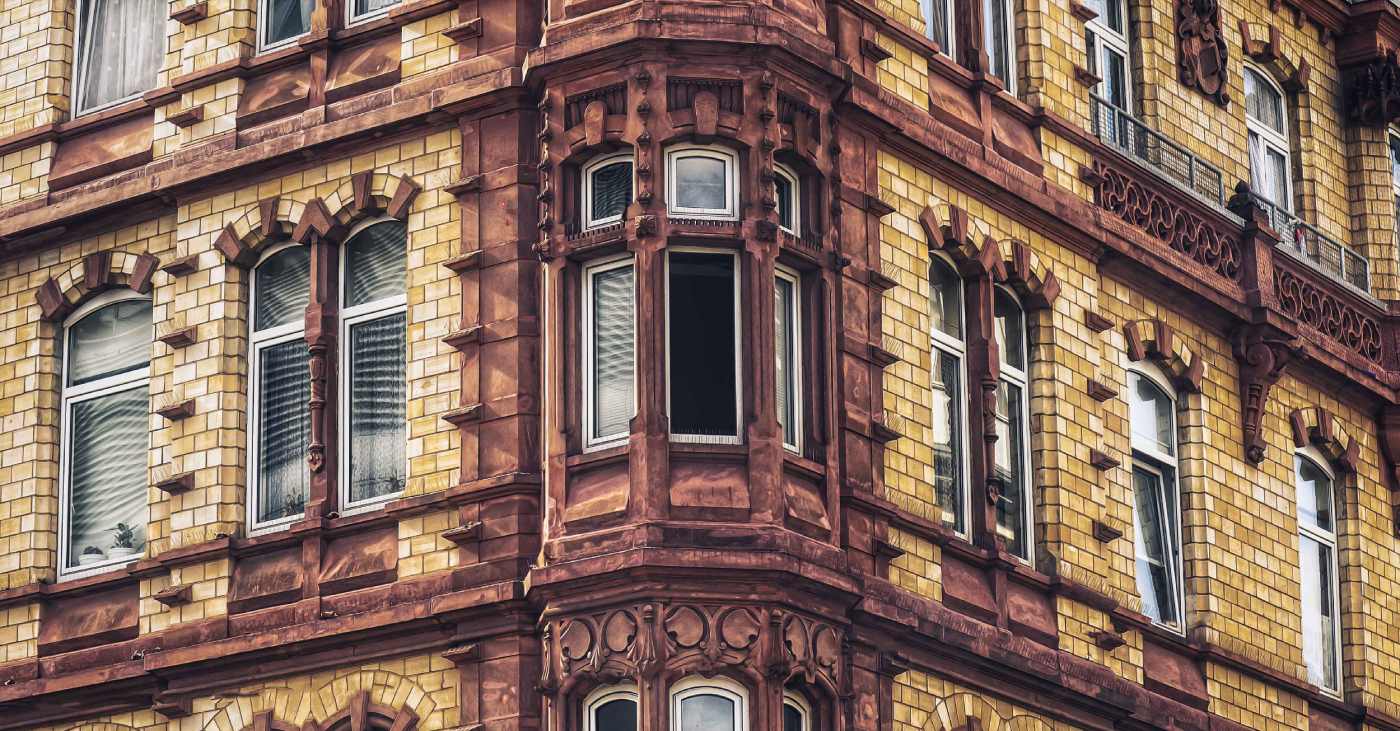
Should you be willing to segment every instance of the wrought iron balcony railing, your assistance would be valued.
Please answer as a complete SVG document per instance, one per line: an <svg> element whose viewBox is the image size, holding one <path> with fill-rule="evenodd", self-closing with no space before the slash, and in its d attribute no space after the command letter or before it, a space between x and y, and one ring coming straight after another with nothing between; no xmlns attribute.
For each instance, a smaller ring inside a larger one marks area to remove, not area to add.
<svg viewBox="0 0 1400 731"><path fill-rule="evenodd" d="M1305 222L1275 203L1255 194L1256 203L1268 214L1271 225L1280 235L1280 248L1307 261L1328 275L1369 294L1369 261L1365 255Z"/></svg>
<svg viewBox="0 0 1400 731"><path fill-rule="evenodd" d="M1096 95L1090 94L1093 132L1098 139L1159 174L1183 189L1195 194L1218 207L1224 207L1226 192L1221 171L1127 112Z"/></svg>

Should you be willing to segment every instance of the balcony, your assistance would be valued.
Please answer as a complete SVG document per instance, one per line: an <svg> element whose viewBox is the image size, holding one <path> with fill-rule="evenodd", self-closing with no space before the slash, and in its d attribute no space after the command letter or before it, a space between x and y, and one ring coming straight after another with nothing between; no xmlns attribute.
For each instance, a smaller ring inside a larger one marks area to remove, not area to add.
<svg viewBox="0 0 1400 731"><path fill-rule="evenodd" d="M1191 193L1220 208L1225 205L1226 191L1221 171L1150 127L1140 120L1096 95L1091 94L1092 132L1101 141L1158 174L1183 190Z"/></svg>
<svg viewBox="0 0 1400 731"><path fill-rule="evenodd" d="M1271 201L1255 194L1256 203L1267 213L1272 227L1279 233L1280 239L1279 249L1305 261L1329 276L1366 293L1370 293L1369 280L1369 261L1366 256L1302 220Z"/></svg>

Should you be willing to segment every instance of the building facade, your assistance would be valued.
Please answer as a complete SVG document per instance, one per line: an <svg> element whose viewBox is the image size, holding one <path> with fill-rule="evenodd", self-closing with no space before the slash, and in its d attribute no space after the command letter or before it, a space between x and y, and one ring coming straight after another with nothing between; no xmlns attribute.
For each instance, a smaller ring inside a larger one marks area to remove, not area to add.
<svg viewBox="0 0 1400 731"><path fill-rule="evenodd" d="M1400 7L1383 0L763 0L709 3L665 0L4 0L0 15L0 728L113 731L1057 731L1106 729L1400 731L1400 131Z"/></svg>

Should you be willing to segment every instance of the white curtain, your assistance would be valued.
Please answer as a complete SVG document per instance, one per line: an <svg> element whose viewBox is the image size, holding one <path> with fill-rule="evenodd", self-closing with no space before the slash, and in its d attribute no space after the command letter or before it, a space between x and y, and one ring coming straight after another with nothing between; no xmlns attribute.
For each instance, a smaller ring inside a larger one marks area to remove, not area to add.
<svg viewBox="0 0 1400 731"><path fill-rule="evenodd" d="M349 500L353 503L399 492L403 489L406 469L405 438L405 359L406 341L404 312L353 325L350 334L350 471Z"/></svg>
<svg viewBox="0 0 1400 731"><path fill-rule="evenodd" d="M591 313L594 334L592 371L593 383L593 439L602 439L628 433L630 420L634 412L634 287L632 266L612 269L593 275Z"/></svg>
<svg viewBox="0 0 1400 731"><path fill-rule="evenodd" d="M273 44L302 35L309 31L311 15L314 8L314 0L269 0L265 6L270 15L264 26L264 45Z"/></svg>
<svg viewBox="0 0 1400 731"><path fill-rule="evenodd" d="M355 0L355 16L357 17L374 13L397 4L400 0Z"/></svg>
<svg viewBox="0 0 1400 731"><path fill-rule="evenodd" d="M169 12L166 0L84 0L78 33L80 87L76 91L76 112L92 109L153 89L165 48L165 21Z"/></svg>

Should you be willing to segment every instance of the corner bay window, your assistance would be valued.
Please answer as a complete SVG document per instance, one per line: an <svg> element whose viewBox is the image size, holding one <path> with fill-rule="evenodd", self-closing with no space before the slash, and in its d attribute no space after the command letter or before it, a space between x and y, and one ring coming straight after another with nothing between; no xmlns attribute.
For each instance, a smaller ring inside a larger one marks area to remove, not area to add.
<svg viewBox="0 0 1400 731"><path fill-rule="evenodd" d="M81 114L134 98L154 87L166 47L165 29L169 11L166 3L161 0L80 0L77 11L74 113Z"/></svg>
<svg viewBox="0 0 1400 731"><path fill-rule="evenodd" d="M679 441L734 444L739 442L739 397L738 318L739 310L737 257L734 253L680 249L667 252L667 287L668 407L671 434Z"/></svg>
<svg viewBox="0 0 1400 731"><path fill-rule="evenodd" d="M339 505L342 511L363 507L400 492L405 483L406 233L399 221L380 221L358 229L340 252L340 286L339 373L340 426ZM311 298L311 253L308 247L292 244L270 250L252 273L250 448L249 524L254 529L268 529L290 523L302 516L310 485L308 458L310 434L310 357L305 335L305 314Z"/></svg>
<svg viewBox="0 0 1400 731"><path fill-rule="evenodd" d="M633 196L633 160L631 155L624 154L604 157L589 163L582 171L582 221L585 229L617 223L621 221Z"/></svg>
<svg viewBox="0 0 1400 731"><path fill-rule="evenodd" d="M668 210L671 215L681 217L736 219L738 191L737 174L737 155L726 148L685 146L667 150L667 188Z"/></svg>
<svg viewBox="0 0 1400 731"><path fill-rule="evenodd" d="M1341 643L1336 535L1333 480L1331 473L1313 460L1300 454L1295 456L1295 478L1298 508L1303 647L1309 682L1333 694L1340 691L1340 665Z"/></svg>
<svg viewBox="0 0 1400 731"><path fill-rule="evenodd" d="M1000 358L995 407L997 437L992 475L1000 483L1001 493L997 503L997 532L1005 541L1008 552L1030 561L1031 492L1029 485L1030 475L1027 344L1024 312L1012 294L998 287L994 301L994 330Z"/></svg>
<svg viewBox="0 0 1400 731"><path fill-rule="evenodd" d="M1177 484L1177 464L1175 403L1162 383L1144 373L1130 371L1128 375L1129 417L1133 455L1132 478L1134 513L1136 580L1144 614L1160 624L1179 630L1183 629L1179 492Z"/></svg>
<svg viewBox="0 0 1400 731"><path fill-rule="evenodd" d="M149 366L153 329L151 301L127 292L118 297L103 297L75 313L65 325L63 345L62 438L60 501L60 574L71 575L130 562L141 556L146 544L148 465L150 421Z"/></svg>
<svg viewBox="0 0 1400 731"><path fill-rule="evenodd" d="M965 345L963 331L963 301L961 280L951 265L941 258L934 258L930 265L930 301L932 357L931 377L932 387L932 420L931 424L935 496L943 524L961 535L967 536L965 496L965 415L964 406L967 396L963 385L964 379Z"/></svg>

